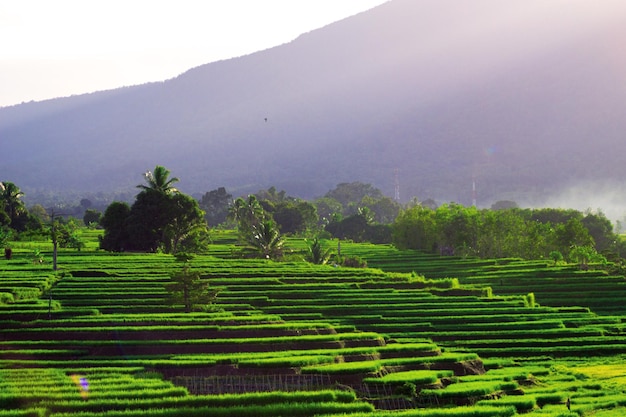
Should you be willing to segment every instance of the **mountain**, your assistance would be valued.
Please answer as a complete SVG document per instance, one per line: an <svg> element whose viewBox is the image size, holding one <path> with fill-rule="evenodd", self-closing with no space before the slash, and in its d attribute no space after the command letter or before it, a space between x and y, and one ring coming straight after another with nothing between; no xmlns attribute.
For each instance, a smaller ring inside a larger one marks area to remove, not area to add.
<svg viewBox="0 0 626 417"><path fill-rule="evenodd" d="M206 64L163 82L0 108L0 179L16 183L30 197L137 191L134 186L143 181L142 172L162 164L180 179L180 188L187 193L202 193L224 185L235 196L273 186L305 199L320 196L341 182L359 181L372 184L391 197L397 180L402 201L414 197L471 204L474 182L479 206L501 199L538 204L580 185L591 194L602 186L615 191L626 176L626 77L625 25L626 3L610 0L594 6L585 0L516 0L505 2L498 0L393 0L378 7L300 36L290 43L238 58Z"/></svg>

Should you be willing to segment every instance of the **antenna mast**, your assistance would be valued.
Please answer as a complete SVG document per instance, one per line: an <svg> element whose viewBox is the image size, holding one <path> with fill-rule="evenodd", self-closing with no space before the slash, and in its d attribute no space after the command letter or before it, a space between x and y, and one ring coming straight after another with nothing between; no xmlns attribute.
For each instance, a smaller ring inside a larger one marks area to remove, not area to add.
<svg viewBox="0 0 626 417"><path fill-rule="evenodd" d="M398 173L398 169L396 168L395 167L394 174L394 199L397 201L401 200L400 199L400 189Z"/></svg>
<svg viewBox="0 0 626 417"><path fill-rule="evenodd" d="M473 175L472 178L472 204L475 208L477 203L476 194L476 188L475 175Z"/></svg>

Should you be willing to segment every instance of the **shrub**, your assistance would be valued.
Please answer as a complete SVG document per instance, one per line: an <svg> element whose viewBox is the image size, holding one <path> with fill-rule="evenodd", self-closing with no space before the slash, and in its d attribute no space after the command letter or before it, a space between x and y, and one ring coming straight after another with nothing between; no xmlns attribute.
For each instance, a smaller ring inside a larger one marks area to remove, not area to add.
<svg viewBox="0 0 626 417"><path fill-rule="evenodd" d="M14 297L12 293L2 292L0 292L0 304L10 304L15 302Z"/></svg>
<svg viewBox="0 0 626 417"><path fill-rule="evenodd" d="M348 267L359 268L366 268L367 266L367 261L364 260L357 256L352 256L348 257L344 257L340 258L338 263L342 266Z"/></svg>

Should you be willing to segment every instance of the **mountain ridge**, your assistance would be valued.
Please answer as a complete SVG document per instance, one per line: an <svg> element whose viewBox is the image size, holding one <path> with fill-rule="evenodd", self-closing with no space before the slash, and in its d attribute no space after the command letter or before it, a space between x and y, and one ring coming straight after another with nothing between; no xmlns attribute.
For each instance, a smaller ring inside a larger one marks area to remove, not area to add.
<svg viewBox="0 0 626 417"><path fill-rule="evenodd" d="M533 1L503 5L494 0L474 0L459 8L457 2L393 0L373 9L302 35L289 43L241 57L210 63L190 70L170 80L0 109L0 138L4 141L0 169L5 179L17 183L28 195L42 193L131 191L141 180L142 173L160 163L181 179L181 190L199 194L224 185L232 194L244 194L272 186L305 199L320 196L340 182L359 181L372 184L392 196L397 172L403 201L414 197L471 204L471 183L476 182L480 204L487 205L500 198L539 204L581 181L617 184L626 172L626 164L622 164L625 92L620 87L621 69L626 69L626 53L613 45L626 34L622 28L608 24L579 25L570 33L563 28L577 20L569 16L558 22L543 22L554 10L537 20L532 14L541 2ZM516 13L525 17L526 26L515 19ZM491 15L502 18L489 26Z"/></svg>

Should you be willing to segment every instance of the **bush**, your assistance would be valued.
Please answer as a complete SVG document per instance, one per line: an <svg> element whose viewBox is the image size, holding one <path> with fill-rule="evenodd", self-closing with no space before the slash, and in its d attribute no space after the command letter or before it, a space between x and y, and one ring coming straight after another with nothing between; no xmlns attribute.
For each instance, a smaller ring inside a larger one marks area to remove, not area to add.
<svg viewBox="0 0 626 417"><path fill-rule="evenodd" d="M11 304L15 301L12 293L0 292L0 304Z"/></svg>
<svg viewBox="0 0 626 417"><path fill-rule="evenodd" d="M367 266L367 261L364 260L357 256L352 256L350 257L342 257L339 263L341 265L346 267L361 268L366 268Z"/></svg>

